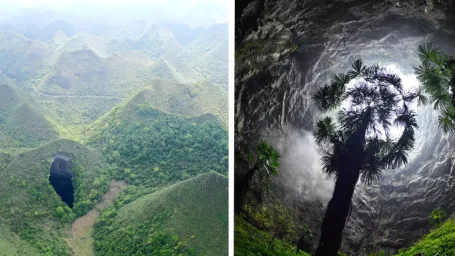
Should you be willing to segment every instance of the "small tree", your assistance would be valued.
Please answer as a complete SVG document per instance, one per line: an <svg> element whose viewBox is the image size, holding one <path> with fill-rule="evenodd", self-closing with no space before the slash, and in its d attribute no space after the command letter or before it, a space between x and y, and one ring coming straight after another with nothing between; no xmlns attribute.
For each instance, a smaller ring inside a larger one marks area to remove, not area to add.
<svg viewBox="0 0 455 256"><path fill-rule="evenodd" d="M446 220L447 216L446 212L443 209L439 208L435 208L428 217L430 224L434 227L436 227L440 225Z"/></svg>
<svg viewBox="0 0 455 256"><path fill-rule="evenodd" d="M59 219L63 219L64 218L66 214L65 215L65 211L63 207L60 206L56 208L56 214Z"/></svg>
<svg viewBox="0 0 455 256"><path fill-rule="evenodd" d="M261 183L267 190L270 180L271 176L277 176L280 163L280 154L271 146L266 142L262 140L256 147L254 152L248 154L248 172L238 179L235 180L235 191L234 189L235 197L235 212L239 213L244 203L244 198L248 190L248 188L253 177L256 173L260 174Z"/></svg>
<svg viewBox="0 0 455 256"><path fill-rule="evenodd" d="M287 207L281 201L275 200L274 201L260 205L255 209L250 206L249 205L245 206L245 213L254 220L254 222L258 224L260 228L268 232L272 237L270 241L269 240L268 250L270 250L275 239L276 238L283 238L287 236L294 237L296 233L296 212L294 209Z"/></svg>

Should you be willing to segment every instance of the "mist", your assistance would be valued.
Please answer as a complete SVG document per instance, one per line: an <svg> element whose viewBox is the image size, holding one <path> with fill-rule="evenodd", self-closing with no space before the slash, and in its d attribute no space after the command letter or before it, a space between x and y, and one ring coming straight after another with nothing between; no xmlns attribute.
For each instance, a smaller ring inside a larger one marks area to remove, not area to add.
<svg viewBox="0 0 455 256"><path fill-rule="evenodd" d="M99 0L95 1L81 0L65 0L61 1L53 0L45 0L41 1L29 0L14 1L9 0L0 2L0 12L1 16L0 21L14 20L19 17L30 16L31 20L40 13L50 19L74 19L78 18L99 23L106 23L114 25L137 20L143 20L150 24L171 23L186 24L192 27L205 27L222 23L227 23L229 13L227 0L207 0L185 1L181 0L161 1L147 1L143 0L121 1L114 1Z"/></svg>
<svg viewBox="0 0 455 256"><path fill-rule="evenodd" d="M321 150L314 140L312 133L305 130L298 130L293 128L288 131L284 137L280 138L273 133L266 137L266 140L274 146L278 150L281 155L280 168L280 172L276 180L279 185L283 187L287 196L296 198L297 197L304 198L309 201L327 201L331 198L333 190L334 182L326 177L322 171L321 158L322 154Z"/></svg>

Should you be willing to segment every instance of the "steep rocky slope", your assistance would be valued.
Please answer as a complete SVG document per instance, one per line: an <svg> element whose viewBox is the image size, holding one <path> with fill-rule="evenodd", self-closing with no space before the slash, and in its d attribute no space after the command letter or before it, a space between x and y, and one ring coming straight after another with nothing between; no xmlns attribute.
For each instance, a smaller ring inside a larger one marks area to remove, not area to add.
<svg viewBox="0 0 455 256"><path fill-rule="evenodd" d="M310 96L335 73L345 71L355 59L361 58L369 65L374 64L393 65L405 76L412 77L413 71L412 67L418 63L416 50L419 44L430 41L442 48L446 53L454 54L455 22L452 18L455 5L450 1L367 1L353 0L299 1L287 0L275 1L258 0L254 1L236 1L236 47L235 118L236 152L245 151L261 138L266 138L279 149L283 156L280 176L273 186L273 194L300 208L302 222L307 222L314 231L318 232L324 204L330 199L332 182L325 179L320 170L320 153L311 136L311 131L318 114L313 107ZM387 171L379 182L370 186L359 185L354 199L354 208L345 230L343 251L359 255L380 247L391 251L406 246L420 238L429 228L426 218L435 207L441 207L450 212L455 212L455 188L452 156L455 144L452 136L443 135L435 123L435 113L429 108L418 108L420 128L418 142L409 165L403 169ZM236 173L243 173L242 162L237 160Z"/></svg>

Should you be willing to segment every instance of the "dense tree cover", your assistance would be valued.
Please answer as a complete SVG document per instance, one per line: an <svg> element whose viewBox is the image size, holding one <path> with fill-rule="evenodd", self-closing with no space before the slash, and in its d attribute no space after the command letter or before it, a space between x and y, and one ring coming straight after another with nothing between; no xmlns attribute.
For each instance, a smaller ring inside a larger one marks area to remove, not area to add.
<svg viewBox="0 0 455 256"><path fill-rule="evenodd" d="M213 170L227 175L228 165L228 158L227 133L216 120L209 118L197 118L191 119L164 113L154 109L148 105L142 105L135 108L129 119L122 117L120 111L115 111L100 129L91 134L90 145L101 148L108 160L116 170L114 178L125 180L129 183L135 185L153 186L165 182L173 182L186 179L201 173Z"/></svg>
<svg viewBox="0 0 455 256"><path fill-rule="evenodd" d="M369 183L377 179L383 170L396 168L407 164L407 154L413 148L415 139L415 129L418 128L414 110L409 106L417 99L422 99L420 92L410 92L403 89L400 77L379 66L365 67L360 60L353 62L350 72L334 75L331 84L322 86L314 95L313 99L317 108L324 112L339 108L344 102L347 106L340 108L335 122L331 117L326 117L317 122L314 134L316 142L326 149L322 158L323 172L336 180L332 198L328 204L321 228L321 234L316 256L332 256L336 255L341 245L342 233L351 208L351 200L356 185L359 180ZM397 138L393 138L389 132L392 125L403 128L403 132ZM347 87L351 81L355 82L352 87Z"/></svg>
<svg viewBox="0 0 455 256"><path fill-rule="evenodd" d="M95 174L91 180L84 178L84 174L86 174L86 168L82 165L74 165L72 169L73 173L74 197L74 205L72 210L77 217L81 216L87 213L99 200L102 196L108 189L109 174L113 170L107 166L103 169L98 170L97 176Z"/></svg>

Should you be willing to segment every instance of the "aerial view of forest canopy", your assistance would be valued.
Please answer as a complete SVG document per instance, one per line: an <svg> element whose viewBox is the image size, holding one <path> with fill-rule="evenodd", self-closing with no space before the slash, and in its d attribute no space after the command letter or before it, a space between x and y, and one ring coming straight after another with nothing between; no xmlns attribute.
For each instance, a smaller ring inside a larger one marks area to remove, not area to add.
<svg viewBox="0 0 455 256"><path fill-rule="evenodd" d="M162 3L143 1L81 1L44 1L40 5L35 1L5 1L0 7L0 256L14 256L164 255L228 255L228 32L226 3L219 1L169 1ZM174 10L177 4L182 10Z"/></svg>

